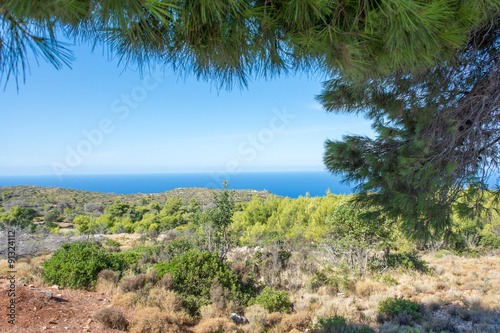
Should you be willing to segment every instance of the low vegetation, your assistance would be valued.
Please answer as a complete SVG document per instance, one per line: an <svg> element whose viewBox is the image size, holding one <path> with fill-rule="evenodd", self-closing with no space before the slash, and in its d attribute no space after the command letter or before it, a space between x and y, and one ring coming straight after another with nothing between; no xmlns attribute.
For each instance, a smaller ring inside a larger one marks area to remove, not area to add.
<svg viewBox="0 0 500 333"><path fill-rule="evenodd" d="M265 199L256 197L247 202L236 202L234 192L226 190L212 195L213 205L204 207L195 200L167 199L164 204L154 203L144 205L115 201L101 209L97 203L87 207L87 212L75 217L79 238L60 235L32 222L18 224L19 232L42 238L46 235L66 240L51 256L39 253L37 257L24 256L15 264L21 281L97 291L112 299L112 307L96 312L93 318L109 328L137 332L242 332L246 333L324 332L496 332L500 326L500 261L495 241L499 236L499 220L495 212L474 222L456 219L453 234L424 243L404 236L397 223L388 219L369 220L370 210L350 204L349 197L328 194L323 197L290 199L271 196ZM27 206L12 206L2 214L4 228L30 216ZM125 222L141 234L112 234ZM8 264L0 264L0 274L8 272ZM99 228L106 233L97 237L93 235Z"/></svg>

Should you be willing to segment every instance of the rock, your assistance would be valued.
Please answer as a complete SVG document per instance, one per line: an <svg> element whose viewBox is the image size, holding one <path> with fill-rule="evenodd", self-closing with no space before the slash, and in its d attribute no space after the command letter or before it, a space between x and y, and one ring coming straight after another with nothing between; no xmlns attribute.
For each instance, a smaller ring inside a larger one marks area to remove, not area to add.
<svg viewBox="0 0 500 333"><path fill-rule="evenodd" d="M48 291L38 290L38 292L43 294L49 299L51 299L53 295L52 294L52 293Z"/></svg>
<svg viewBox="0 0 500 333"><path fill-rule="evenodd" d="M59 287L58 285L54 285L49 288L56 289L57 289L58 291Z"/></svg>
<svg viewBox="0 0 500 333"><path fill-rule="evenodd" d="M235 313L231 313L230 316L231 319L237 324L244 324L248 323L248 319L246 317L242 316L239 315Z"/></svg>
<svg viewBox="0 0 500 333"><path fill-rule="evenodd" d="M47 330L47 326L43 326L42 328L43 330Z"/></svg>

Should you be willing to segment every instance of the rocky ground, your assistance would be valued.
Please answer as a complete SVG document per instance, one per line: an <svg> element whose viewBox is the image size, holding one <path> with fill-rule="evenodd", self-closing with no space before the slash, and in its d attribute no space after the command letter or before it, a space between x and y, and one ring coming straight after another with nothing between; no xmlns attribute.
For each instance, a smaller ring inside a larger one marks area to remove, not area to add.
<svg viewBox="0 0 500 333"><path fill-rule="evenodd" d="M56 286L48 287L40 287L33 285L15 284L15 325L10 324L7 309L11 299L9 295L10 283L4 275L0 280L0 306L1 310L0 317L0 332L104 332L124 332L107 328L92 318L93 314L100 309L111 306L110 300L100 293L65 289L60 289Z"/></svg>

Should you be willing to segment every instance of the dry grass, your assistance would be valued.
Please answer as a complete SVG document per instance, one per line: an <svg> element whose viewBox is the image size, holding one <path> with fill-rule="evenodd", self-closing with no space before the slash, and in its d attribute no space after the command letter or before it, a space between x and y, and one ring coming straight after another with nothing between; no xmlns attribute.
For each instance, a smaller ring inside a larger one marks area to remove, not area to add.
<svg viewBox="0 0 500 333"><path fill-rule="evenodd" d="M248 319L249 323L246 327L245 330L246 333L260 333L264 330L267 320L268 315L269 315L268 311L259 305L253 305L245 309L245 317Z"/></svg>
<svg viewBox="0 0 500 333"><path fill-rule="evenodd" d="M19 283L33 284L37 286L44 285L43 273L42 262L48 259L53 255L49 254L31 258L32 257L20 258L15 262L16 278ZM0 262L0 275L8 275L7 271L11 271L8 263L6 259L2 259Z"/></svg>
<svg viewBox="0 0 500 333"><path fill-rule="evenodd" d="M364 297L368 297L372 294L375 293L379 293L385 290L386 289L384 285L380 283L369 280L361 280L356 283L356 288L355 286L356 294L359 296Z"/></svg>
<svg viewBox="0 0 500 333"><path fill-rule="evenodd" d="M107 296L111 296L115 295L118 291L118 285L117 283L119 278L118 274L110 270L102 270L98 275L96 286L96 291L102 293L106 294Z"/></svg>
<svg viewBox="0 0 500 333"><path fill-rule="evenodd" d="M211 333L215 332L234 333L238 332L238 327L230 319L226 318L211 318L209 319L203 319L199 324L194 327L194 331L197 333Z"/></svg>
<svg viewBox="0 0 500 333"><path fill-rule="evenodd" d="M112 306L111 308L103 308L98 311L93 315L94 319L102 323L107 327L113 329L126 330L128 326L128 322L121 310Z"/></svg>
<svg viewBox="0 0 500 333"><path fill-rule="evenodd" d="M303 332L304 330L308 328L311 322L312 318L310 314L306 311L300 311L300 312L283 317L283 318L278 326L275 330L275 332L289 332L295 329Z"/></svg>
<svg viewBox="0 0 500 333"><path fill-rule="evenodd" d="M130 292L126 293L116 293L112 301L112 304L118 306L128 309L132 309L136 307L136 306L139 302L140 298L138 294L135 292Z"/></svg>
<svg viewBox="0 0 500 333"><path fill-rule="evenodd" d="M281 322L282 318L282 317L281 313L275 312L274 312L267 315L265 326L266 328L270 328L273 327Z"/></svg>
<svg viewBox="0 0 500 333"><path fill-rule="evenodd" d="M130 332L137 333L181 333L186 332L184 325L184 318L179 318L175 313L162 311L155 307L146 307L135 311L134 317L131 323L132 328Z"/></svg>
<svg viewBox="0 0 500 333"><path fill-rule="evenodd" d="M149 292L148 297L146 301L146 306L151 307L156 307L163 311L182 312L181 301L177 294L173 291L169 290L159 287L153 287Z"/></svg>

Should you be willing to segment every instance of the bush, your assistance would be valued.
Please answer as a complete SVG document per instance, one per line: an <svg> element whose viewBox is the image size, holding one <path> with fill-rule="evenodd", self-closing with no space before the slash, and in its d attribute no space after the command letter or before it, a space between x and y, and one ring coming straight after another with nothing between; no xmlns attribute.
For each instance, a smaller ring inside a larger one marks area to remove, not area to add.
<svg viewBox="0 0 500 333"><path fill-rule="evenodd" d="M140 274L135 276L134 276L121 280L119 285L121 290L125 293L130 292L137 291L143 288L145 284L146 280L146 278L145 274Z"/></svg>
<svg viewBox="0 0 500 333"><path fill-rule="evenodd" d="M424 273L430 273L431 271L427 264L424 260L420 258L416 252L405 252L403 253L392 253L386 256L386 264L389 268L400 269L411 271L415 270Z"/></svg>
<svg viewBox="0 0 500 333"><path fill-rule="evenodd" d="M260 305L264 308L270 312L290 312L293 308L293 303L289 300L287 291L277 291L269 287L265 287L261 293L257 296L254 303Z"/></svg>
<svg viewBox="0 0 500 333"><path fill-rule="evenodd" d="M44 278L48 284L56 284L63 287L67 287L75 289L81 289L90 288L94 286L97 280L98 273L104 269L117 270L123 270L125 263L95 243L89 242L74 242L65 244L53 254L51 258L43 262L42 266L44 269Z"/></svg>
<svg viewBox="0 0 500 333"><path fill-rule="evenodd" d="M110 238L106 238L105 243L107 246L114 247L118 247L123 246L119 242Z"/></svg>
<svg viewBox="0 0 500 333"><path fill-rule="evenodd" d="M418 303L413 302L409 300L405 300L401 298L392 298L388 297L383 301L380 302L378 309L379 312L389 318L394 318L402 313L406 312L413 320L419 320L422 316L419 307Z"/></svg>
<svg viewBox="0 0 500 333"><path fill-rule="evenodd" d="M251 290L250 286L244 285L237 276L224 261L218 258L217 254L213 254L207 251L200 251L193 249L176 256L169 262L158 263L155 267L160 278L167 273L172 276L173 285L173 289L181 295L184 305L192 315L197 315L200 307L210 302L210 289L214 283L219 283L223 289L229 292L231 299L243 304L246 303L251 294Z"/></svg>
<svg viewBox="0 0 500 333"><path fill-rule="evenodd" d="M126 330L128 326L128 322L122 312L117 308L105 308L98 311L94 314L94 318L105 326L112 329Z"/></svg>
<svg viewBox="0 0 500 333"><path fill-rule="evenodd" d="M142 254L134 251L123 251L114 254L116 258L117 258L125 263L129 267L135 267L139 261L142 257Z"/></svg>
<svg viewBox="0 0 500 333"><path fill-rule="evenodd" d="M131 332L136 333L164 332L173 333L181 333L186 331L183 329L186 319L183 313L180 317L177 313L171 312L166 312L154 307L146 307L139 310L134 313L134 317L132 321L132 327Z"/></svg>
<svg viewBox="0 0 500 333"><path fill-rule="evenodd" d="M335 333L339 332L350 333L370 333L374 332L372 329L366 326L360 326L358 327L351 324L348 324L345 318L341 316L332 316L334 317L323 318L319 318L318 323L314 325L314 331L324 333Z"/></svg>

